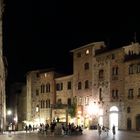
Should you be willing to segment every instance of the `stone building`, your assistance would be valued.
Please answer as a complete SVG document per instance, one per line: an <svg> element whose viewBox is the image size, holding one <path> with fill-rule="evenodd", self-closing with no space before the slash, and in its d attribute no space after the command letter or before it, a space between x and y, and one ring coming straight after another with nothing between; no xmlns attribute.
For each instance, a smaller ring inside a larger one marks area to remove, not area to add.
<svg viewBox="0 0 140 140"><path fill-rule="evenodd" d="M5 128L6 126L6 102L5 87L6 72L5 65L5 57L3 55L3 49L2 45L3 47L2 38L2 20L3 6L3 2L4 1L0 0L0 131L3 130L7 129Z"/></svg>
<svg viewBox="0 0 140 140"><path fill-rule="evenodd" d="M24 121L26 120L27 112L27 93L26 95L27 91L26 92L27 89L25 84L23 84L21 90L21 92L18 97L18 102L17 106L18 104L17 109L17 130L23 130L24 126Z"/></svg>
<svg viewBox="0 0 140 140"><path fill-rule="evenodd" d="M55 122L59 117L59 119L62 123L64 120L68 119L68 116L66 115L67 111L67 104L71 104L73 95L72 94L72 77L71 75L67 76L63 76L57 73L52 69L47 69L45 70L40 70L32 71L27 73L27 119L26 123L29 124L29 123L32 124L37 125L41 123L46 123L46 122L50 123L51 121L55 119Z"/></svg>
<svg viewBox="0 0 140 140"><path fill-rule="evenodd" d="M140 81L140 44L136 42L131 44L127 46L123 46L119 48L115 49L108 48L104 42L94 42L70 51L73 53L73 74L65 76L58 74L52 70L40 70L32 71L27 74L27 110L28 114L27 117L27 121L34 123L45 122L50 122L54 120L60 119L60 121L71 122L88 127L99 124L111 128L114 124L118 129L127 130L140 130L140 111L139 107L140 99L140 89L139 85ZM73 119L69 113L69 105L73 104L76 103L76 107L75 118Z"/></svg>
<svg viewBox="0 0 140 140"><path fill-rule="evenodd" d="M7 114L7 127L11 122L14 127L15 125L15 129L18 130L22 130L23 126L23 121L26 120L26 115L27 111L26 109L27 101L26 103L27 98L26 97L27 93L26 91L26 87L25 83L17 82L10 84L10 87L8 91L10 95L13 95L11 96L7 96L7 101L8 101L7 105L7 109L11 111L11 113L9 117Z"/></svg>
<svg viewBox="0 0 140 140"><path fill-rule="evenodd" d="M89 125L89 123L93 123L97 124L97 120L93 120L93 113L90 109L91 104L93 105L97 99L96 95L95 97L92 85L93 81L92 82L93 66L93 62L92 64L93 59L93 55L95 51L95 49L98 49L99 47L104 45L104 43L102 42L97 42L99 43L94 43L88 44L79 48L75 49L71 51L73 54L73 94L77 99L77 123L80 124L85 125L83 126L88 127ZM91 121L91 122L89 121L90 119ZM92 122L93 121L95 122Z"/></svg>
<svg viewBox="0 0 140 140"><path fill-rule="evenodd" d="M124 66L124 76L125 74L124 83L124 102L125 102L124 106L124 110L126 114L125 119L125 128L127 128L129 130L140 130L140 107L139 109L140 101L140 86L139 88L140 80L140 44L138 43L133 43L131 44L123 47L125 55L124 60L125 65Z"/></svg>

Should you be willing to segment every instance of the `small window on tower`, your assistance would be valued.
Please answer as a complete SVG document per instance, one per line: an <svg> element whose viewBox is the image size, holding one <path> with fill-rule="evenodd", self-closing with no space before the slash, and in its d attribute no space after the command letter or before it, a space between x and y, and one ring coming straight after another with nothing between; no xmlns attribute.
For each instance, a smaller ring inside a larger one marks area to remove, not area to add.
<svg viewBox="0 0 140 140"><path fill-rule="evenodd" d="M89 50L87 48L86 53L87 54L89 54Z"/></svg>

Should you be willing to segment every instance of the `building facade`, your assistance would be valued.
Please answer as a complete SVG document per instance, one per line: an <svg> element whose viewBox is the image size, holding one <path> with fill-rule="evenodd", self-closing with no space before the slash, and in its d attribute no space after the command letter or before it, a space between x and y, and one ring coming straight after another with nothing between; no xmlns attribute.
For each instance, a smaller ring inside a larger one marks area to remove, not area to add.
<svg viewBox="0 0 140 140"><path fill-rule="evenodd" d="M0 0L0 130L2 131L6 129L5 126L6 128L5 124L6 126L6 102L5 87L5 81L6 75L4 60L3 53L3 49L2 45L3 47L2 40L2 18L3 8L3 4L2 0Z"/></svg>
<svg viewBox="0 0 140 140"><path fill-rule="evenodd" d="M10 95L13 95L11 96L7 96L7 111L11 111L11 114L7 115L7 124L6 122L7 127L7 129L9 125L12 124L12 129L19 130L21 130L23 127L23 121L27 120L26 119L26 112L27 114L26 105L27 105L26 98L26 87L25 83L17 82L10 84L10 86L9 91L8 91ZM13 100L14 98L14 102Z"/></svg>
<svg viewBox="0 0 140 140"><path fill-rule="evenodd" d="M84 127L88 127L99 124L111 128L114 124L118 129L127 130L140 130L140 111L139 107L140 101L140 86L139 88L140 80L140 44L136 42L131 44L130 45L115 49L109 49L104 42L94 42L78 48L71 51L73 54L73 74L65 76L56 74L53 70L42 70L32 71L27 74L27 111L28 109L27 121L31 123L40 123L50 122L59 118L59 121L68 123L73 122L79 125L83 125ZM75 110L76 110L74 118L71 115L69 106L74 104L76 104Z"/></svg>
<svg viewBox="0 0 140 140"><path fill-rule="evenodd" d="M73 96L72 91L72 78L74 78L70 75L66 76L63 76L57 73L54 70L50 69L52 70L46 69L48 70L39 70L28 72L27 77L27 119L25 122L25 123L35 125L33 126L37 126L41 123L45 123L44 124L47 122L50 123L53 121L57 121L59 118L59 121L64 122L69 119L69 117L67 111L68 105L71 105L72 103Z"/></svg>

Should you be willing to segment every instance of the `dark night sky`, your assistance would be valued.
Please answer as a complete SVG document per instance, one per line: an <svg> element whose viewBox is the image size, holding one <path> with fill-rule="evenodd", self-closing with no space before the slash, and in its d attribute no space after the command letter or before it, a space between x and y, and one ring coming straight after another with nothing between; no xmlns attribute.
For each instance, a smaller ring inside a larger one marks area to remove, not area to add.
<svg viewBox="0 0 140 140"><path fill-rule="evenodd" d="M87 0L84 2L75 2L66 0L61 1L55 0L40 0L36 2L32 0L7 0L5 10L3 21L3 43L4 53L7 58L8 64L8 81L11 82L17 81L21 81L25 80L25 75L27 71L42 68L47 68L54 67L58 70L62 72L71 72L72 62L72 55L69 51L82 45L95 41L105 41L112 47L119 47L123 44L126 45L133 41L134 41L134 32L137 31L137 40L140 40L139 12L139 8L134 4L130 3L126 5L121 3L110 3L110 5L107 3L96 2L92 3Z"/></svg>

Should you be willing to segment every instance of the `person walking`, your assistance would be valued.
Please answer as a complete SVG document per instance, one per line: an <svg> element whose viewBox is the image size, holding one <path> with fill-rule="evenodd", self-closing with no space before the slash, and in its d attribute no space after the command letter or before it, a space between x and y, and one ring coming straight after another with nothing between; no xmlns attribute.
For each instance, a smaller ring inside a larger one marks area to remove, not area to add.
<svg viewBox="0 0 140 140"><path fill-rule="evenodd" d="M98 124L98 131L99 137L101 134L101 130L102 132L101 128L100 124L99 126Z"/></svg>
<svg viewBox="0 0 140 140"><path fill-rule="evenodd" d="M116 134L115 125L113 125L112 130L114 136Z"/></svg>

